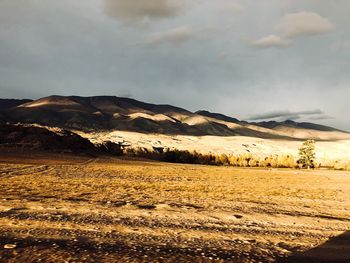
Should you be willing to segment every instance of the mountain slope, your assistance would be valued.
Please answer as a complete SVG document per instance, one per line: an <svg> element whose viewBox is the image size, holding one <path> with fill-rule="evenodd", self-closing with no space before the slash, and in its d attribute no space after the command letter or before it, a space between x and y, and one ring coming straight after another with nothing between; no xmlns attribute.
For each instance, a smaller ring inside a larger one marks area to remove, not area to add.
<svg viewBox="0 0 350 263"><path fill-rule="evenodd" d="M50 96L33 101L29 100L19 101L15 100L11 101L0 100L0 118L1 122L24 123L33 123L70 129L86 131L108 131L119 130L146 133L153 133L203 136L204 135L227 136L244 136L274 139L302 139L309 138L327 140L350 138L349 134L333 128L310 123L299 123L288 121L280 123L274 122L248 123L222 114L205 111L200 111L193 113L187 110L169 105L159 105L138 101L134 99L109 96L82 97L76 96Z"/></svg>
<svg viewBox="0 0 350 263"><path fill-rule="evenodd" d="M212 113L208 111L202 110L201 111L197 111L196 114L212 118L228 122L237 123L241 123L241 121L235 118L231 117L218 113Z"/></svg>

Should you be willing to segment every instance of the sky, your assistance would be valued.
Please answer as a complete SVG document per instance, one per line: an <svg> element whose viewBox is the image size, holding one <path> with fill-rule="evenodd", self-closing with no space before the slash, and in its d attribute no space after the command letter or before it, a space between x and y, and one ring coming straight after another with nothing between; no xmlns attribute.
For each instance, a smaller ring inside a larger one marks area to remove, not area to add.
<svg viewBox="0 0 350 263"><path fill-rule="evenodd" d="M171 104L194 111L205 110L223 113L236 118L255 121L292 119L298 121L309 121L350 130L348 115L350 111L350 53L349 0L136 0L0 0L0 98L38 98L50 95L78 95L82 96L103 95L123 96L158 104Z"/></svg>

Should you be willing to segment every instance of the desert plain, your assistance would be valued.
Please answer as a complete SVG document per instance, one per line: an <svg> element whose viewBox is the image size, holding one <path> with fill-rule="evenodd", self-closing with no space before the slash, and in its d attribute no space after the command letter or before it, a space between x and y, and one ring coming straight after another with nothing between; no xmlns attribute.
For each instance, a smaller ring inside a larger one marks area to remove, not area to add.
<svg viewBox="0 0 350 263"><path fill-rule="evenodd" d="M350 262L350 173L345 171L242 168L162 163L151 161L103 156L99 157L33 153L1 153L0 161L0 262Z"/></svg>

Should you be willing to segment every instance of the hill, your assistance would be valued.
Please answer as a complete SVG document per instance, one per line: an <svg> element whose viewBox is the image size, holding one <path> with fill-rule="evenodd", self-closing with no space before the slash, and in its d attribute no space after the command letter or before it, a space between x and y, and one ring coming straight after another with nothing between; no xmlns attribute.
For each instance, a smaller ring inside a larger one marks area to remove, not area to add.
<svg viewBox="0 0 350 263"><path fill-rule="evenodd" d="M76 152L81 153L81 152L90 153L97 152L98 150L90 141L70 131L58 129L49 129L42 127L19 125L11 125L5 124L0 126L0 146L2 150L6 149L27 150L42 150L56 152L69 152L74 153Z"/></svg>

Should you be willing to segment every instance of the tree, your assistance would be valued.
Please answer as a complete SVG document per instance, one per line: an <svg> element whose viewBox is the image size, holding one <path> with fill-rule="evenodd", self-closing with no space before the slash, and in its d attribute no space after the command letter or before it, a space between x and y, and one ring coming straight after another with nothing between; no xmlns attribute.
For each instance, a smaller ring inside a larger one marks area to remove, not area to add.
<svg viewBox="0 0 350 263"><path fill-rule="evenodd" d="M306 169L314 168L315 166L314 161L315 163L315 141L313 140L308 140L304 142L299 149L299 158L297 162L298 164L302 165L302 168L308 168Z"/></svg>

